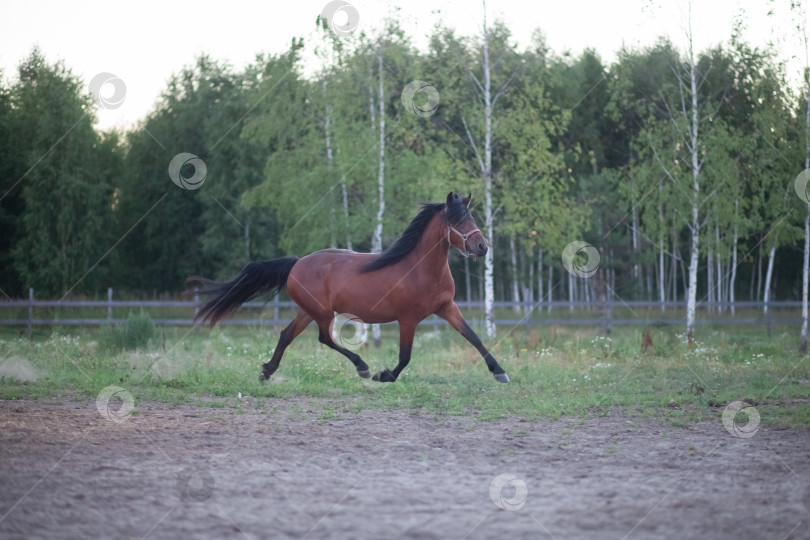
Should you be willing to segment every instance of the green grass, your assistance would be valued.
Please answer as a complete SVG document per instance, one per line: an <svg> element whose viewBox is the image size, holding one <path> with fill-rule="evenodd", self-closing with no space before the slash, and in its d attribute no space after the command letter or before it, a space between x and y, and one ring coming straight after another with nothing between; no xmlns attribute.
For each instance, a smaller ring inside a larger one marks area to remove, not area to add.
<svg viewBox="0 0 810 540"><path fill-rule="evenodd" d="M648 354L641 352L641 328L616 328L611 338L596 338L593 328L539 327L530 334L521 326L508 336L505 331L489 348L513 380L510 384L498 384L490 375L478 353L459 336L446 328L434 335L429 326L418 333L411 362L395 384L382 384L359 378L349 360L317 343L316 332L310 328L289 347L276 374L267 385L258 383L259 365L270 358L278 336L268 329L230 327L223 329L158 328L158 336L136 350L111 350L100 343L100 329L38 329L31 340L7 329L0 338L0 399L43 398L94 399L108 384L124 387L139 401L197 404L202 407L246 407L271 412L263 398L313 397L329 399L313 400L315 418L322 421L371 408L407 408L431 423L461 414L488 421L512 414L527 419L606 415L616 406L628 408L634 415L662 417L676 427L696 421L717 419L730 401L750 400L760 413L763 424L810 427L810 361L795 354L796 332L774 334L773 338L754 328L701 328L695 349L689 350L675 329L652 329L655 352ZM395 328L387 327L381 349L363 348L358 351L374 371L395 366L398 350Z"/></svg>

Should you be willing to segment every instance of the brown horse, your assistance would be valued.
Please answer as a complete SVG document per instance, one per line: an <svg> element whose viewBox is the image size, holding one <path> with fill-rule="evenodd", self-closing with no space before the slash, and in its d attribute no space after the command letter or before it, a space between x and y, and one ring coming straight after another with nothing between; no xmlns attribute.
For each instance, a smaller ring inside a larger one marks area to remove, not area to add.
<svg viewBox="0 0 810 540"><path fill-rule="evenodd" d="M488 247L469 210L471 196L461 198L451 192L445 203L425 204L400 237L389 249L380 254L368 254L339 249L323 249L302 258L290 257L249 263L234 280L222 283L192 277L208 286L200 293L211 298L200 308L196 319L212 326L250 299L267 292L277 293L285 284L289 295L299 307L296 317L282 332L272 358L263 365L259 380L266 381L277 370L286 347L314 320L319 328L319 341L344 355L353 363L361 377L369 378L369 366L355 353L339 345L333 340L330 330L335 313L350 313L365 323L399 322L400 346L398 365L392 370L385 369L374 375L373 381L394 382L410 360L413 340L418 323L433 313L442 317L480 352L497 381L507 383L509 378L464 319L454 300L455 286L448 263L448 250L452 246L465 255L484 256Z"/></svg>

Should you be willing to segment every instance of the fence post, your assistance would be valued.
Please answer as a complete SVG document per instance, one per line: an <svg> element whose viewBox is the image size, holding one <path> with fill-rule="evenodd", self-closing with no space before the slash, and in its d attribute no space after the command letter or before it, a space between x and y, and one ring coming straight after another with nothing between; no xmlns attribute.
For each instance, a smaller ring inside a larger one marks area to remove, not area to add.
<svg viewBox="0 0 810 540"><path fill-rule="evenodd" d="M32 286L29 290L29 294L28 317L28 330L29 338L32 338L33 316L34 289Z"/></svg>
<svg viewBox="0 0 810 540"><path fill-rule="evenodd" d="M112 319L113 307L112 303L113 291L112 287L109 287L107 291L107 319L109 323L112 323Z"/></svg>

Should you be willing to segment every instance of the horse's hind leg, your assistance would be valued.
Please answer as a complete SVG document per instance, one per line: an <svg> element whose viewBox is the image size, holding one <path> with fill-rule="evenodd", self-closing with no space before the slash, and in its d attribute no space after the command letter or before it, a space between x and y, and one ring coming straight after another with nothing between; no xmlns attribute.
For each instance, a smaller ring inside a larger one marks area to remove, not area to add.
<svg viewBox="0 0 810 540"><path fill-rule="evenodd" d="M296 317L281 333L272 358L267 363L263 364L259 379L262 382L268 380L278 368L283 354L288 345L309 325L313 318L302 309L299 308Z"/></svg>
<svg viewBox="0 0 810 540"><path fill-rule="evenodd" d="M356 368L359 376L363 378L368 378L371 376L368 365L363 361L359 355L337 344L333 339L330 332L330 325L333 319L323 320L318 322L319 330L319 341L323 344L344 355L351 361Z"/></svg>

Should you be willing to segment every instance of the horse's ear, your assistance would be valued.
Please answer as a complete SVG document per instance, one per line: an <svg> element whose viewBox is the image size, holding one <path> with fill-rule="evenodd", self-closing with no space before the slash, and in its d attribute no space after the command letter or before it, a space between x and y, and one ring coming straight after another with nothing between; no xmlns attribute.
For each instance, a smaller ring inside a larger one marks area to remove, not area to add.
<svg viewBox="0 0 810 540"><path fill-rule="evenodd" d="M446 202L446 203L449 207L457 196L454 192L450 192L447 197Z"/></svg>
<svg viewBox="0 0 810 540"><path fill-rule="evenodd" d="M471 201L471 192L470 194L462 199L463 204L467 207L469 208Z"/></svg>

